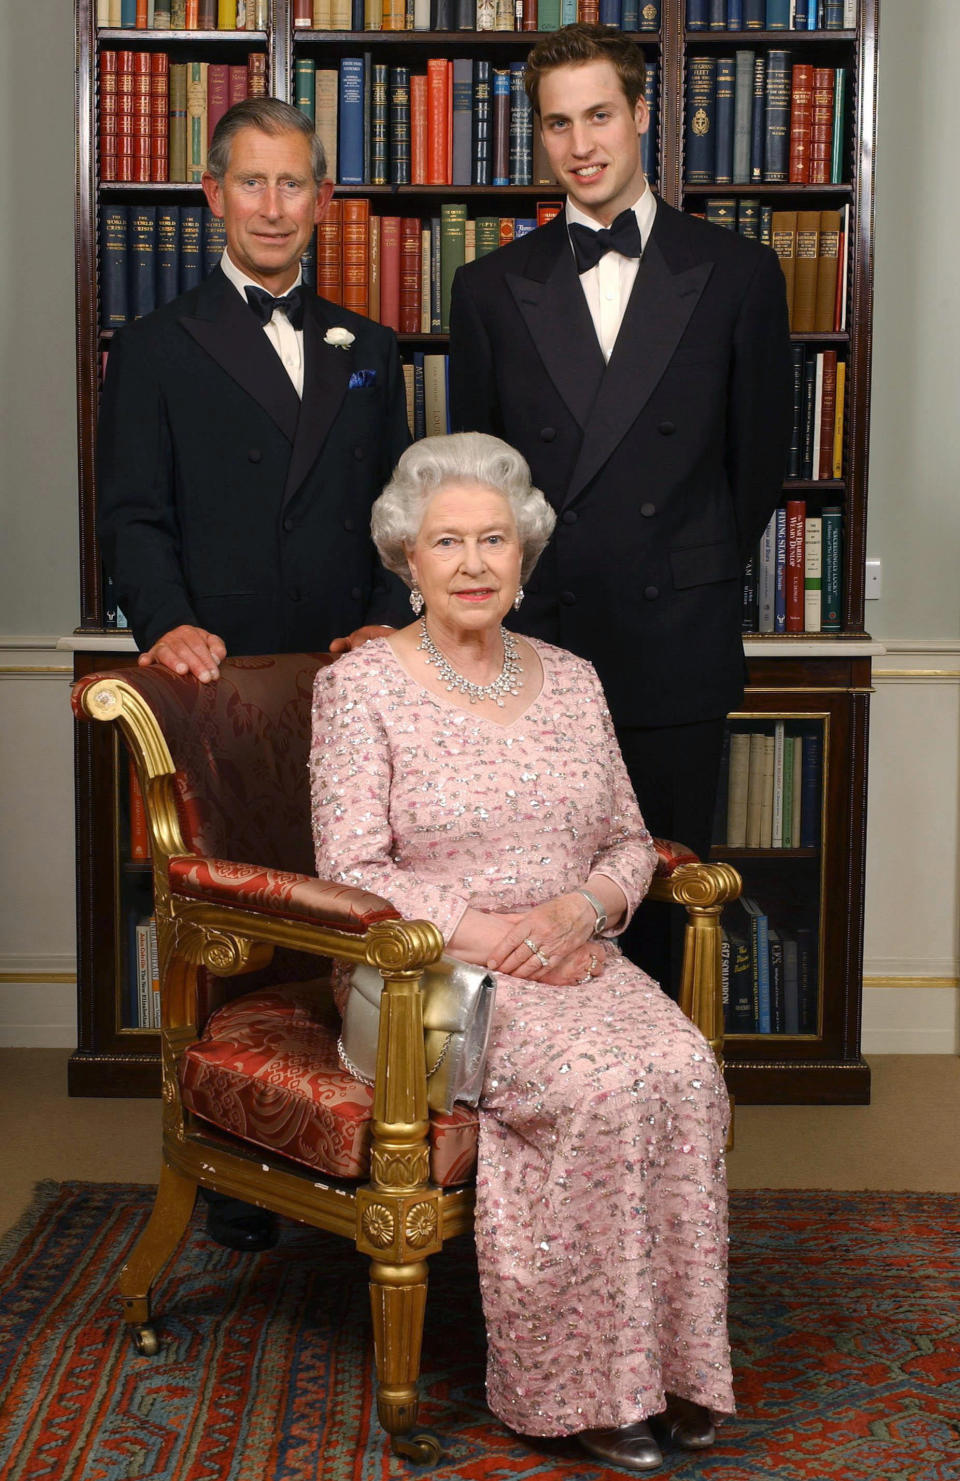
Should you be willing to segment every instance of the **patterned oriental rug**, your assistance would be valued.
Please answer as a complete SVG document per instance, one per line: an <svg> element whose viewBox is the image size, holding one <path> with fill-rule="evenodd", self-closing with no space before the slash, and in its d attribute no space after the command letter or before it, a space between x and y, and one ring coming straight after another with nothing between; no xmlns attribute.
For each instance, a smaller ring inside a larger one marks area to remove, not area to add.
<svg viewBox="0 0 960 1481"><path fill-rule="evenodd" d="M365 1264L343 1241L289 1224L278 1248L256 1258L235 1255L209 1242L198 1217L156 1292L155 1310L162 1315L160 1355L139 1358L123 1333L113 1294L117 1273L148 1215L153 1190L125 1185L46 1183L20 1225L0 1244L0 1478L4 1481L340 1481L373 1481L412 1474L391 1453L371 1409L371 1354ZM740 1411L705 1458L669 1453L659 1477L759 1481L960 1481L960 1197L917 1194L737 1193L732 1200L732 1333ZM484 1408L483 1329L470 1240L461 1238L433 1263L423 1366L422 1420L444 1438L447 1454L431 1475L437 1481L608 1481L624 1474L591 1462L569 1441L526 1441L506 1431Z"/></svg>

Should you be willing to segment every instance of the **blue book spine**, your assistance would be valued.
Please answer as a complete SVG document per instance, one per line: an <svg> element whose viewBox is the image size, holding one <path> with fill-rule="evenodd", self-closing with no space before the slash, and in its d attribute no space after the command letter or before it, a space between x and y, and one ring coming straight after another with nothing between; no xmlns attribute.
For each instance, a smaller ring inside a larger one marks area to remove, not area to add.
<svg viewBox="0 0 960 1481"><path fill-rule="evenodd" d="M477 185L489 185L491 181L491 82L490 61L477 58L474 62L473 159L473 183Z"/></svg>
<svg viewBox="0 0 960 1481"><path fill-rule="evenodd" d="M524 236L537 229L537 223L536 218L526 218L518 217L514 219L514 239L516 240Z"/></svg>
<svg viewBox="0 0 960 1481"><path fill-rule="evenodd" d="M136 0L121 0L120 24L122 28L135 28L136 24Z"/></svg>
<svg viewBox="0 0 960 1481"><path fill-rule="evenodd" d="M525 62L510 62L510 86L511 92L510 115L510 184L525 186L532 185L532 107L524 87Z"/></svg>
<svg viewBox="0 0 960 1481"><path fill-rule="evenodd" d="M351 11L351 27L354 32L363 32L365 19L364 12L365 8L364 4L364 0L352 0Z"/></svg>
<svg viewBox="0 0 960 1481"><path fill-rule="evenodd" d="M130 304L131 317L136 319L153 312L156 306L156 206L137 205L130 206L128 237Z"/></svg>
<svg viewBox="0 0 960 1481"><path fill-rule="evenodd" d="M599 0L599 23L620 29L622 22L622 5L621 0Z"/></svg>
<svg viewBox="0 0 960 1481"><path fill-rule="evenodd" d="M180 291L184 292L199 285L202 280L201 226L202 214L202 207L198 206L182 206L180 213Z"/></svg>
<svg viewBox="0 0 960 1481"><path fill-rule="evenodd" d="M686 21L687 30L693 31L706 30L708 26L709 10L709 0L687 0Z"/></svg>
<svg viewBox="0 0 960 1481"><path fill-rule="evenodd" d="M752 633L757 631L757 562L756 553L751 553L745 562L743 574L741 628L742 633Z"/></svg>
<svg viewBox="0 0 960 1481"><path fill-rule="evenodd" d="M799 1032L804 1033L816 1033L818 1029L818 966L815 934L810 928L802 927L796 930L797 946L798 1001Z"/></svg>
<svg viewBox="0 0 960 1481"><path fill-rule="evenodd" d="M801 449L801 478L808 480L813 479L813 453L816 406L816 384L817 356L814 352L805 357L803 403L803 425Z"/></svg>
<svg viewBox="0 0 960 1481"><path fill-rule="evenodd" d="M766 0L765 15L765 27L768 31L777 30L790 30L790 0Z"/></svg>
<svg viewBox="0 0 960 1481"><path fill-rule="evenodd" d="M364 178L364 62L363 58L343 58L340 65L339 88L339 158L338 179L340 184L364 184Z"/></svg>
<svg viewBox="0 0 960 1481"><path fill-rule="evenodd" d="M158 308L178 296L180 271L179 262L180 208L176 205L163 204L157 207L157 238L156 295Z"/></svg>
<svg viewBox="0 0 960 1481"><path fill-rule="evenodd" d="M844 9L843 0L826 0L823 9L823 29L830 30L842 30L844 25Z"/></svg>
<svg viewBox="0 0 960 1481"><path fill-rule="evenodd" d="M411 184L410 70L408 66L390 66L389 71L389 156L390 184Z"/></svg>
<svg viewBox="0 0 960 1481"><path fill-rule="evenodd" d="M750 169L750 184L763 183L764 152L766 132L765 121L766 91L766 54L758 54L754 59L753 92L751 120Z"/></svg>
<svg viewBox="0 0 960 1481"><path fill-rule="evenodd" d="M493 68L493 97L492 118L496 118L498 111L498 102L506 117L509 122L511 77L509 68ZM509 186L510 182L509 171L509 161L507 161L508 172L504 174L493 173L492 185L497 186Z"/></svg>
<svg viewBox="0 0 960 1481"><path fill-rule="evenodd" d="M373 65L371 108L371 146L370 183L376 185L389 184L389 68L387 64L378 63Z"/></svg>
<svg viewBox="0 0 960 1481"><path fill-rule="evenodd" d="M128 208L124 205L107 204L102 208L100 226L101 286L101 308L100 321L102 329L115 329L124 325L129 317L128 272Z"/></svg>
<svg viewBox="0 0 960 1481"><path fill-rule="evenodd" d="M369 184L371 180L373 141L373 110L372 106L373 92L373 64L371 52L363 52L363 85L362 108L363 136L363 183Z"/></svg>
<svg viewBox="0 0 960 1481"><path fill-rule="evenodd" d="M638 28L639 32L654 32L660 30L661 18L661 0L639 0Z"/></svg>
<svg viewBox="0 0 960 1481"><path fill-rule="evenodd" d="M819 841L820 790L820 736L813 732L805 732L802 737L801 758L801 797L800 848L817 848Z"/></svg>
<svg viewBox="0 0 960 1481"><path fill-rule="evenodd" d="M726 31L726 0L709 0L709 31Z"/></svg>
<svg viewBox="0 0 960 1481"><path fill-rule="evenodd" d="M793 380L793 423L785 477L798 480L801 476L805 362L806 356L805 345L793 343L791 349Z"/></svg>
<svg viewBox="0 0 960 1481"><path fill-rule="evenodd" d="M717 184L731 184L733 179L733 163L736 69L736 63L734 57L719 57L716 63L715 107L716 111L716 150L714 179Z"/></svg>
<svg viewBox="0 0 960 1481"><path fill-rule="evenodd" d="M645 100L649 114L649 123L647 131L641 138L641 155L643 172L648 181L655 185L658 178L658 62L649 60L646 68L645 91Z"/></svg>
<svg viewBox="0 0 960 1481"><path fill-rule="evenodd" d="M203 208L202 226L201 230L202 240L202 269L204 278L209 276L219 264L226 245L225 221L213 215L209 208Z"/></svg>
<svg viewBox="0 0 960 1481"><path fill-rule="evenodd" d="M794 21L793 29L800 31L806 31L810 29L809 22L809 0L795 0Z"/></svg>
<svg viewBox="0 0 960 1481"><path fill-rule="evenodd" d="M414 371L414 417L413 436L416 441L426 436L425 394L424 369L424 352L415 351L412 358Z"/></svg>
<svg viewBox="0 0 960 1481"><path fill-rule="evenodd" d="M727 0L726 29L732 31L739 31L743 29L744 20L743 13L743 0Z"/></svg>
<svg viewBox="0 0 960 1481"><path fill-rule="evenodd" d="M743 0L743 24L745 30L764 30L765 16L765 0Z"/></svg>
<svg viewBox="0 0 960 1481"><path fill-rule="evenodd" d="M757 983L757 1027L759 1033L768 1034L772 1031L769 938L769 924L767 915L757 909L756 914L751 915L752 943L755 953L755 967Z"/></svg>
<svg viewBox="0 0 960 1481"><path fill-rule="evenodd" d="M640 27L640 7L639 0L622 0L621 13L621 23L623 31L636 32Z"/></svg>
<svg viewBox="0 0 960 1481"><path fill-rule="evenodd" d="M786 528L786 508L777 508L775 516L775 587L774 610L774 633L786 633L786 553L787 549Z"/></svg>
<svg viewBox="0 0 960 1481"><path fill-rule="evenodd" d="M713 184L716 159L715 136L715 95L716 61L713 57L691 56L689 60L686 129L686 166L685 179L688 184Z"/></svg>
<svg viewBox="0 0 960 1481"><path fill-rule="evenodd" d="M577 0L561 0L560 22L561 26L576 23L578 10Z"/></svg>
<svg viewBox="0 0 960 1481"><path fill-rule="evenodd" d="M767 55L764 159L764 183L786 183L788 179L791 93L791 64L789 51L771 49Z"/></svg>

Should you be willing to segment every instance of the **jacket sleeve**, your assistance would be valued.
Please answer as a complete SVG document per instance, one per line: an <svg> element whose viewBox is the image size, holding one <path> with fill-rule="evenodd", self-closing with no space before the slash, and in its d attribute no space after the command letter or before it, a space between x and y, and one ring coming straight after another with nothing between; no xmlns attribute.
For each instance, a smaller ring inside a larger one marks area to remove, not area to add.
<svg viewBox="0 0 960 1481"><path fill-rule="evenodd" d="M494 353L489 334L465 270L457 269L452 285L450 319L450 418L452 431L478 431L504 437L503 421L500 409Z"/></svg>
<svg viewBox="0 0 960 1481"><path fill-rule="evenodd" d="M789 329L784 278L775 254L765 250L742 302L735 328L727 410L727 472L733 494L741 559L746 561L781 498L792 427L793 400Z"/></svg>
<svg viewBox="0 0 960 1481"><path fill-rule="evenodd" d="M181 566L179 534L174 501L174 459L162 390L144 347L123 331L116 336L110 351L99 420L97 467L98 535L106 568L114 580L117 597L141 649L149 648L160 635L181 624L197 624Z"/></svg>
<svg viewBox="0 0 960 1481"><path fill-rule="evenodd" d="M379 487L374 497L386 486L400 457L412 441L407 416L406 390L396 338L392 331L384 331L388 339L385 374L386 380L385 420L382 439ZM371 561L373 567L370 598L364 620L369 624L400 626L411 619L406 589L398 578L384 569L371 542Z"/></svg>

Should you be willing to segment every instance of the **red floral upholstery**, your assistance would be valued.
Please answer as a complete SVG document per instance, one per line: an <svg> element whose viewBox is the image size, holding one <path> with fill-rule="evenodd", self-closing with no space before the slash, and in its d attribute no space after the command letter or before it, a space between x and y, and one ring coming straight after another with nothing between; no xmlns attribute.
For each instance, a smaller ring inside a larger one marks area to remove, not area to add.
<svg viewBox="0 0 960 1481"><path fill-rule="evenodd" d="M213 1014L200 1041L187 1049L181 1061L180 1078L183 1106L229 1133L335 1177L355 1179L368 1175L372 1089L354 1079L340 1067L337 1049L338 1017L320 980L262 990L233 1001ZM430 1161L432 1181L444 1187L464 1181L472 1175L476 1160L478 1121L476 1109L458 1105L450 1115L430 1114Z"/></svg>
<svg viewBox="0 0 960 1481"><path fill-rule="evenodd" d="M375 922L399 918L399 913L379 897L364 891L298 874L220 859L196 859L189 855L170 859L168 873L172 891L176 894L224 904L252 908L292 920L320 922L345 931L362 934Z"/></svg>
<svg viewBox="0 0 960 1481"><path fill-rule="evenodd" d="M698 856L685 846L669 840L654 838L653 842L657 855L657 864L655 872L657 877L668 877L678 868L682 865L700 862Z"/></svg>

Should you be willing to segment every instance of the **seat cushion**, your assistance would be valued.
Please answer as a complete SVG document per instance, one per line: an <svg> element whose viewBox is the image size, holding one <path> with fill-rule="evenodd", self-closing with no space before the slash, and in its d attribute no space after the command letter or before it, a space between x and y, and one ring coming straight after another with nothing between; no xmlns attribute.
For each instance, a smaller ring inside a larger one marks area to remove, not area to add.
<svg viewBox="0 0 960 1481"><path fill-rule="evenodd" d="M228 1133L338 1178L362 1178L368 1175L373 1091L341 1068L337 1048L339 1021L326 983L319 980L268 987L234 1000L213 1013L200 1040L185 1051L179 1070L183 1106ZM430 1165L432 1181L443 1187L466 1181L475 1169L478 1128L477 1109L457 1104L451 1114L430 1113Z"/></svg>

